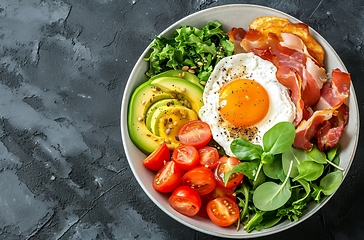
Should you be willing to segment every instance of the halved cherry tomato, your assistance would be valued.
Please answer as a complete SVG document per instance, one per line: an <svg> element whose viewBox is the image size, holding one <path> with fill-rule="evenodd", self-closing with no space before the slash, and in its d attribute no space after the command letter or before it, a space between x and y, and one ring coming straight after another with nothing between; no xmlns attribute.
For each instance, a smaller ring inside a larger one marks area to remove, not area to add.
<svg viewBox="0 0 364 240"><path fill-rule="evenodd" d="M220 186L217 184L214 189L213 191L208 194L204 195L201 196L201 206L200 210L197 214L198 216L203 217L209 219L209 217L207 213L207 204L212 200L219 197L224 196L231 198L234 201L236 201L236 198L235 191L232 189L227 188Z"/></svg>
<svg viewBox="0 0 364 240"><path fill-rule="evenodd" d="M181 177L182 175L181 171L176 165L174 161L169 161L158 171L153 180L153 185L154 189L160 192L164 192L165 193L174 191L181 183Z"/></svg>
<svg viewBox="0 0 364 240"><path fill-rule="evenodd" d="M225 196L230 198L235 201L236 201L236 196L235 192L232 188L228 188L221 186L218 184L217 184L214 190L210 193L207 195L212 199L219 198L217 197Z"/></svg>
<svg viewBox="0 0 364 240"><path fill-rule="evenodd" d="M224 196L223 196L210 201L207 206L207 213L209 217L216 225L226 227L224 226L229 226L236 222L239 217L239 208L236 202L228 197Z"/></svg>
<svg viewBox="0 0 364 240"><path fill-rule="evenodd" d="M188 171L183 175L182 180L182 185L189 186L197 191L200 195L204 195L210 193L214 189L216 185L216 181L214 175L211 170L202 166L198 166Z"/></svg>
<svg viewBox="0 0 364 240"><path fill-rule="evenodd" d="M163 143L148 156L142 161L143 165L149 169L155 171L157 171L163 167L164 163L170 160L170 152L168 146L164 143Z"/></svg>
<svg viewBox="0 0 364 240"><path fill-rule="evenodd" d="M206 167L210 169L214 169L217 165L219 158L219 154L216 148L209 146L205 146L199 149L198 150L200 158L199 163L199 164Z"/></svg>
<svg viewBox="0 0 364 240"><path fill-rule="evenodd" d="M212 133L210 128L208 124L200 120L192 120L194 121L190 121L183 125L179 132L178 137L179 141L183 144L189 145L193 145L194 147L199 148L206 145L212 138Z"/></svg>
<svg viewBox="0 0 364 240"><path fill-rule="evenodd" d="M198 152L196 148L190 145L183 145L179 146L174 150L172 155L172 159L180 169L184 170L188 170L196 166L199 161L200 157Z"/></svg>
<svg viewBox="0 0 364 240"><path fill-rule="evenodd" d="M235 173L231 174L227 183L225 185L224 180L225 174L231 170L235 166L240 163L240 160L235 157L230 157L224 156L219 159L218 164L215 169L214 172L215 177L218 185L228 188L233 188L240 184L242 180L244 175L240 173Z"/></svg>
<svg viewBox="0 0 364 240"><path fill-rule="evenodd" d="M187 216L192 216L196 215L199 211L201 206L201 199L199 193L195 190L187 186L181 186L174 190L174 191L168 200L172 208L176 210L178 212Z"/></svg>

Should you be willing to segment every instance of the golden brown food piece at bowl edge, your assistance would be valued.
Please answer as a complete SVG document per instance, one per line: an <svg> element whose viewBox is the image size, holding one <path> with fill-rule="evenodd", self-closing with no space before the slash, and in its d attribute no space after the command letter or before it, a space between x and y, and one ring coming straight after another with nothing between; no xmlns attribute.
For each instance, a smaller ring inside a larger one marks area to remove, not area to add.
<svg viewBox="0 0 364 240"><path fill-rule="evenodd" d="M319 66L324 66L324 57L325 53L323 47L314 39L310 33L308 25L304 23L291 23L288 19L272 16L263 16L255 19L249 26L249 28L257 30L266 36L270 33L275 33L281 41L281 32L287 33L291 33L296 35L302 39L306 46L308 51L312 57L316 60Z"/></svg>

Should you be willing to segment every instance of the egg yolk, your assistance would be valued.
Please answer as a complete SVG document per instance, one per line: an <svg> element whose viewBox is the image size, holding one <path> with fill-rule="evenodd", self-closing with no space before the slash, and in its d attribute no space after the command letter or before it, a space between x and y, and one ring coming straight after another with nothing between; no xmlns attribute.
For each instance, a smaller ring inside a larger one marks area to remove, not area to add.
<svg viewBox="0 0 364 240"><path fill-rule="evenodd" d="M230 123L237 127L247 127L252 126L259 122L264 118L268 111L269 107L269 97L267 91L257 82L252 80L246 79L239 79L227 83L220 91L219 95L220 109L220 113L223 118Z"/></svg>

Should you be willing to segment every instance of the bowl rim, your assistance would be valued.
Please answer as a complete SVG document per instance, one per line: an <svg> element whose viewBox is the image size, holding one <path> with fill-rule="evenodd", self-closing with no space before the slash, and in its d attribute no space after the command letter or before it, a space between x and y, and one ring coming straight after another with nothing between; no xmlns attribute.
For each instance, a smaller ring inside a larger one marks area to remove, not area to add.
<svg viewBox="0 0 364 240"><path fill-rule="evenodd" d="M197 227L183 217L172 214L159 202L152 196L144 185L141 178L137 173L136 169L131 161L132 157L130 151L126 147L130 141L127 125L127 115L130 96L133 90L131 81L137 70L137 66L143 61L150 51L150 47L154 40L153 40L142 53L135 64L130 74L125 87L122 100L120 118L121 133L122 143L124 147L124 151L130 167L134 176L137 180L139 185L150 199L166 214L178 222L188 227L200 232L219 237L232 238L253 238L271 235L286 230L295 226L304 221L316 213L333 197L335 193L325 198L325 200L303 215L299 220L277 229L273 232L265 232L261 231L256 234L243 232L246 234L232 234L234 235L220 233L217 231L211 231ZM270 7L253 4L225 4L213 7L212 7L197 11L182 18L168 26L168 27L158 34L158 36L164 35L177 27L182 26L181 23L186 21L187 19L192 18L204 13L216 11L229 8L246 8L261 9L287 17L292 22L303 22L298 19L284 12ZM350 101L354 101L354 117L351 112L349 119L354 118L356 119L356 127L354 133L353 144L354 146L346 169L343 173L343 179L340 186L342 185L349 171L355 156L359 138L359 128L360 124L359 111L357 100L353 84L351 82L350 89ZM309 27L311 33L320 44L325 44L326 51L329 50L337 59L341 65L342 70L347 72L346 67L332 46L315 30ZM331 73L327 70L328 74Z"/></svg>

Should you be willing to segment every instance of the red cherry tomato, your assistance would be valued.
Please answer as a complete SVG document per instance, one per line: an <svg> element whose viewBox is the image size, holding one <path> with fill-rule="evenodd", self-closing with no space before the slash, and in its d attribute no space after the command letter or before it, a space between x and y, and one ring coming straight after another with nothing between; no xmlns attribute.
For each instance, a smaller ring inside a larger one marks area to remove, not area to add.
<svg viewBox="0 0 364 240"><path fill-rule="evenodd" d="M214 169L217 165L219 158L219 154L216 148L209 146L204 146L198 150L200 158L199 163L201 165L206 167L210 169Z"/></svg>
<svg viewBox="0 0 364 240"><path fill-rule="evenodd" d="M172 159L180 169L184 170L188 170L196 166L199 161L200 156L196 148L190 145L181 145L174 150L172 155Z"/></svg>
<svg viewBox="0 0 364 240"><path fill-rule="evenodd" d="M240 184L242 180L244 175L240 173L235 173L231 174L227 183L225 185L224 180L225 174L231 170L235 166L241 162L235 157L230 157L224 156L219 159L219 160L217 165L214 171L214 174L218 185L228 188L233 188Z"/></svg>
<svg viewBox="0 0 364 240"><path fill-rule="evenodd" d="M201 206L199 212L198 211L197 215L204 218L209 219L209 217L207 213L207 204L212 200L213 200L210 195L211 194L206 194L208 195L202 195L200 196L201 200Z"/></svg>
<svg viewBox="0 0 364 240"><path fill-rule="evenodd" d="M187 216L192 216L196 215L199 211L201 206L201 200L200 196L197 191L187 186L181 186L174 190L174 191L168 200L172 208L176 210L178 212Z"/></svg>
<svg viewBox="0 0 364 240"><path fill-rule="evenodd" d="M188 171L183 175L182 180L182 185L188 186L196 190L200 195L204 195L210 193L214 189L216 185L216 181L214 175L211 170L202 166L198 166Z"/></svg>
<svg viewBox="0 0 364 240"><path fill-rule="evenodd" d="M212 199L219 198L217 197L225 196L230 198L235 201L236 201L236 196L235 192L232 188L228 188L221 186L218 184L217 184L214 190L210 193L207 195Z"/></svg>
<svg viewBox="0 0 364 240"><path fill-rule="evenodd" d="M213 191L206 195L202 195L201 198L201 206L200 210L197 214L198 216L203 217L209 219L209 217L207 213L207 204L212 200L219 197L224 196L231 198L232 200L236 202L236 198L235 191L232 189L222 187L217 184L214 189Z"/></svg>
<svg viewBox="0 0 364 240"><path fill-rule="evenodd" d="M192 120L194 121L190 121L183 125L179 132L178 137L179 141L183 144L189 145L193 145L194 147L199 148L206 145L212 138L212 133L210 128L208 124L200 120Z"/></svg>
<svg viewBox="0 0 364 240"><path fill-rule="evenodd" d="M157 173L154 178L153 183L153 185L154 189L160 192L164 192L165 193L174 191L179 185L180 187L181 179L181 175L182 177L181 171L176 165L174 161L168 161Z"/></svg>
<svg viewBox="0 0 364 240"><path fill-rule="evenodd" d="M210 201L207 206L207 213L209 217L216 225L224 227L229 226L236 222L239 217L239 208L236 202L230 198L225 196L223 196Z"/></svg>
<svg viewBox="0 0 364 240"><path fill-rule="evenodd" d="M155 171L157 171L163 167L164 163L170 160L170 152L168 146L164 143L163 143L148 156L142 161L143 165L149 169Z"/></svg>

